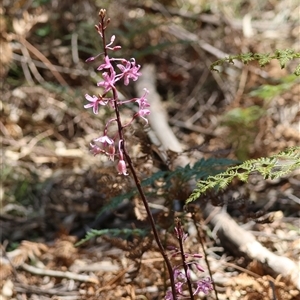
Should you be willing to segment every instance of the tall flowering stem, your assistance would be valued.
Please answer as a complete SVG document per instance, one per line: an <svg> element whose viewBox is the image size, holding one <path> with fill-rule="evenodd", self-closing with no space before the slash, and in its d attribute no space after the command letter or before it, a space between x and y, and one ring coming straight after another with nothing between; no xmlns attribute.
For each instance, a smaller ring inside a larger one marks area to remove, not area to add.
<svg viewBox="0 0 300 300"><path fill-rule="evenodd" d="M180 220L177 218L175 225L175 235L179 243L179 248L175 247L170 247L172 253L172 257L180 256L181 260L181 264L176 265L173 269L175 284L176 295L177 299L186 299L195 300L194 296L202 292L207 295L213 288L211 278L202 279L196 280L198 281L193 281L191 277L191 271L194 269L199 272L204 272L204 270L197 260L203 256L197 253L195 254L186 252L184 248L184 243L189 235L183 231L183 227ZM165 300L172 300L176 299L173 295L172 291L168 291L165 297ZM186 293L186 286L188 291Z"/></svg>
<svg viewBox="0 0 300 300"><path fill-rule="evenodd" d="M94 143L91 143L91 151L94 155L103 154L113 161L117 158L118 162L116 166L118 173L125 176L128 175L127 169L127 165L134 179L137 188L141 197L149 219L156 242L162 255L167 267L171 284L171 291L172 299L177 300L174 276L172 266L163 246L156 228L154 219L144 192L130 156L126 148L125 138L123 133L123 129L131 124L136 118L140 117L148 123L146 116L150 114L150 105L146 99L148 92L145 88L145 94L140 98L134 98L123 101L119 99L117 90L115 86L117 82L123 80L126 87L130 82L130 80L136 81L141 74L139 71L141 65L137 65L134 58L127 60L123 58L113 58L108 55L108 51L116 51L120 49L120 46L113 46L116 36L112 36L108 45L106 41L105 31L110 21L106 16L106 9L101 9L99 13L99 22L95 27L103 42L103 52L93 57L89 58L85 61L89 62L93 61L99 57L103 56L103 63L96 69L103 72L102 74L103 80L96 84L103 89L103 94L93 96L86 94L85 97L89 103L84 106L86 109L92 108L94 113L98 114L100 106L108 105L114 109L115 114L115 118L110 119L106 124L102 135L94 140ZM126 124L122 124L119 107L127 103L136 103L138 106L138 112L134 113L131 120ZM117 122L117 132L113 135L109 135L109 127L112 122Z"/></svg>
<svg viewBox="0 0 300 300"><path fill-rule="evenodd" d="M175 230L176 236L179 242L181 261L182 259L182 263L184 270L187 286L188 284L188 289L191 299L192 300L194 299L193 290L192 291L192 286L189 275L189 268L186 259L188 257L186 257L183 244L187 237L187 235L188 234L184 233L183 228L179 219L177 219L176 222Z"/></svg>

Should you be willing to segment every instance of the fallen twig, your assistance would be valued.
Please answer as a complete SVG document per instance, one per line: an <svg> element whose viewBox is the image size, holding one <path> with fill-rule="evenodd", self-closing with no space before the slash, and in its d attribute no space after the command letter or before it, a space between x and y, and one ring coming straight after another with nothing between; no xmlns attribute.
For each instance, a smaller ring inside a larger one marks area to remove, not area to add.
<svg viewBox="0 0 300 300"><path fill-rule="evenodd" d="M18 283L14 283L14 288L17 292L26 293L30 293L40 295L44 295L63 296L67 296L72 297L73 300L78 299L80 299L81 295L77 292L71 291L61 291L58 289L51 288L43 289L36 286L23 284Z"/></svg>
<svg viewBox="0 0 300 300"><path fill-rule="evenodd" d="M71 272L65 271L67 272L60 271L43 269L34 267L29 265L25 263L24 263L19 267L26 271L36 275L45 276L55 277L64 278L80 281L85 282L95 283L98 284L99 282L97 278L86 275L73 273Z"/></svg>
<svg viewBox="0 0 300 300"><path fill-rule="evenodd" d="M15 38L20 41L21 45L22 44L46 65L50 71L57 80L62 86L68 86L67 82L65 80L57 70L54 65L50 62L48 58L43 54L35 47L31 44L24 38L20 35L15 35Z"/></svg>

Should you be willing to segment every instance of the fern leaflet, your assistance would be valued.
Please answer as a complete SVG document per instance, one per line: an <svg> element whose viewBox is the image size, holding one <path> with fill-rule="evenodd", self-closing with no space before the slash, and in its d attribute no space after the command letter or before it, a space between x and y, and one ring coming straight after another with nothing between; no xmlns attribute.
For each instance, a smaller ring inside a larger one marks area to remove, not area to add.
<svg viewBox="0 0 300 300"><path fill-rule="evenodd" d="M206 180L202 180L198 181L197 186L186 202L187 203L194 201L202 195L209 189L217 189L217 190L226 188L233 180L235 178L245 182L248 178L251 173L258 172L262 174L265 179L275 179L283 176L289 173L295 169L300 167L300 147L293 147L288 149L270 157L266 157L255 159L248 160L241 164L236 166L230 167L224 172L218 174L214 176L209 176Z"/></svg>

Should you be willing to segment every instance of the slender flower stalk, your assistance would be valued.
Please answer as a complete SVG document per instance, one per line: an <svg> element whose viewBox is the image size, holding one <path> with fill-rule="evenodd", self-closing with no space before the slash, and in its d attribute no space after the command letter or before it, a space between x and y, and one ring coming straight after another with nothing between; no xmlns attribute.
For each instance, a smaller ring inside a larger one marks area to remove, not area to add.
<svg viewBox="0 0 300 300"><path fill-rule="evenodd" d="M184 243L188 236L184 231L180 220L177 218L174 230L175 230L175 235L179 243L179 248L175 247L171 247L172 253L172 257L179 256L181 257L181 264L176 265L173 269L176 293L176 297L175 299L171 290L166 293L165 300L183 299L187 299L194 300L194 296L202 292L207 295L213 288L212 283L210 278L202 279L195 281L191 280L191 272L193 268L197 271L204 272L204 270L197 260L203 256L199 254L193 254L185 252ZM188 292L186 292L186 286Z"/></svg>
<svg viewBox="0 0 300 300"><path fill-rule="evenodd" d="M146 116L150 114L150 105L146 98L149 92L145 89L144 95L140 98L134 98L123 101L119 101L118 92L116 88L116 83L122 80L125 86L129 85L130 81L136 81L140 75L140 65L137 65L135 59L131 58L131 60L112 58L108 55L108 50L113 51L119 50L121 46L113 46L115 40L115 36L111 37L110 42L106 44L105 30L110 22L110 18L106 18L106 9L101 9L99 13L99 22L95 27L103 42L103 52L95 56L88 58L85 62L92 62L97 58L103 56L103 61L97 69L99 71L103 71L102 76L102 80L96 84L103 89L103 94L96 96L85 95L86 99L89 103L84 106L87 109L92 108L95 115L99 113L99 107L107 105L114 109L115 114L115 118L110 119L106 124L103 134L97 138L90 144L91 148L91 152L95 155L102 154L106 155L112 162L117 157L118 161L116 165L118 174L126 176L129 175L127 168L129 169L134 179L137 188L141 197L149 219L156 242L162 255L167 267L171 284L171 290L169 294L172 295L172 299L176 300L177 298L175 283L172 266L160 239L150 208L136 171L126 148L126 143L123 132L123 129L131 124L136 118L140 117L148 123ZM138 107L138 112L134 113L131 120L126 124L122 124L120 114L119 107L127 103L137 103ZM112 136L108 134L108 129L111 122L117 122L117 132ZM116 63L116 69L114 66Z"/></svg>

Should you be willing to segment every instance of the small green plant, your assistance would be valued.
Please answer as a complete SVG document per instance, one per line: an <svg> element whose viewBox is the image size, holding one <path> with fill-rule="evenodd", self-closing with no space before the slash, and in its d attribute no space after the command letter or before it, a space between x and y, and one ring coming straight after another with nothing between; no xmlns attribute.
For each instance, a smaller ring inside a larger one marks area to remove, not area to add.
<svg viewBox="0 0 300 300"><path fill-rule="evenodd" d="M173 199L178 199L178 195L174 194L180 190L182 194L188 195L188 189L185 194L186 184L190 179L199 180L204 180L211 176L218 174L226 170L229 166L236 165L240 161L221 158L210 158L206 159L202 158L192 166L189 164L184 167L179 167L174 170L160 170L154 173L148 178L142 180L141 185L146 192L147 196L164 197L166 201L170 201ZM129 192L121 194L110 199L110 201L100 210L98 217L105 212L116 209L125 199L131 199L138 194L138 190L136 188L132 188ZM178 200L185 201L187 198Z"/></svg>
<svg viewBox="0 0 300 300"><path fill-rule="evenodd" d="M226 62L230 63L234 63L234 60L238 60L246 64L253 61L257 61L261 67L263 67L270 63L272 59L278 60L281 68L285 68L288 62L294 59L300 58L300 52L295 52L294 50L290 49L286 49L284 50L276 50L274 54L266 53L268 54L262 53L248 53L236 55L234 55L220 59L214 62L211 66L211 70L216 71L218 71L217 66L220 66ZM296 68L294 72L295 76L300 76L300 63L299 63Z"/></svg>
<svg viewBox="0 0 300 300"><path fill-rule="evenodd" d="M86 237L76 244L76 246L79 246L93 238L98 237L100 237L104 235L109 235L113 237L116 237L121 236L125 239L128 239L131 235L145 236L150 233L148 231L136 228L134 229L129 229L123 228L125 229L108 229L98 230L92 229L87 232Z"/></svg>
<svg viewBox="0 0 300 300"><path fill-rule="evenodd" d="M249 150L254 140L257 133L257 121L262 117L265 112L265 110L259 106L255 105L245 108L238 107L229 111L223 116L221 125L226 126L230 128L230 133L228 137L229 140L232 144L235 150L235 153L238 159L243 161L249 158Z"/></svg>
<svg viewBox="0 0 300 300"><path fill-rule="evenodd" d="M300 168L300 147L292 147L273 156L247 160L241 164L233 167L229 167L226 171L218 174L214 176L210 176L205 180L201 180L197 182L197 187L190 196L185 203L189 203L196 200L210 189L220 190L224 189L236 178L242 181L246 182L250 174L260 173L264 179L276 179L286 175L297 168Z"/></svg>
<svg viewBox="0 0 300 300"><path fill-rule="evenodd" d="M252 96L261 98L267 101L269 101L275 97L289 90L293 85L298 84L299 84L299 79L296 75L292 74L294 75L289 75L281 79L281 83L274 85L265 84L258 88L250 92L249 95Z"/></svg>

